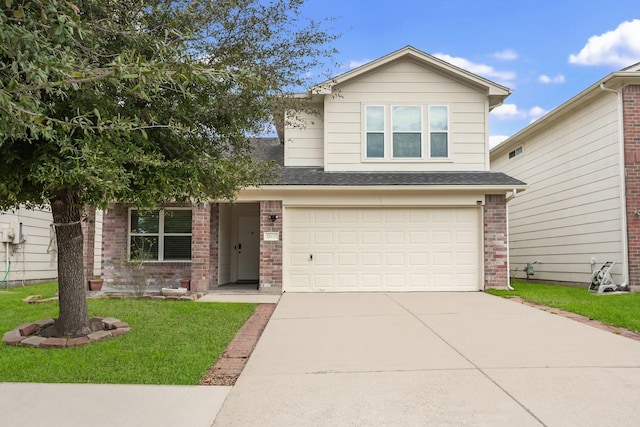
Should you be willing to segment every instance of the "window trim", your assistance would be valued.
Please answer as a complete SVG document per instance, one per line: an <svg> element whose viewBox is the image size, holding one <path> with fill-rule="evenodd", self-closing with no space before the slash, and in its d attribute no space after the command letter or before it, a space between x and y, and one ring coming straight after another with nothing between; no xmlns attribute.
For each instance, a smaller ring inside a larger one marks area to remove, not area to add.
<svg viewBox="0 0 640 427"><path fill-rule="evenodd" d="M439 163L451 163L451 109L450 105L441 103L433 104L426 103L422 104L418 103L385 103L379 102L367 103L361 102L361 109L362 118L361 123L361 162L366 163ZM393 128L392 115L393 107L419 107L421 111L421 157L393 157ZM384 149L384 157L367 157L367 107L382 107L384 111L384 129L383 133ZM445 107L447 115L447 128L446 132L440 131L434 131L434 133L446 133L447 139L447 157L433 157L431 150L431 134L430 111L431 107Z"/></svg>
<svg viewBox="0 0 640 427"><path fill-rule="evenodd" d="M403 160L405 161L410 160L415 161L424 159L424 110L422 105L413 105L405 104L397 105L390 105L390 124L389 128L390 136L390 156L392 160ZM393 111L395 107L414 107L419 109L420 113L420 131L394 131L393 127L394 123L394 115ZM420 137L420 155L415 157L398 157L394 156L394 133L407 133L418 134Z"/></svg>
<svg viewBox="0 0 640 427"><path fill-rule="evenodd" d="M429 104L428 107L427 120L429 121L428 126L428 147L429 159L442 160L449 160L451 156L450 155L450 110L449 105L443 104ZM444 107L446 110L446 118L447 120L446 131L433 131L431 128L431 109L434 107ZM439 156L437 157L433 156L432 149L431 139L433 134L446 134L446 144L447 156Z"/></svg>
<svg viewBox="0 0 640 427"><path fill-rule="evenodd" d="M386 160L388 151L387 148L387 131L388 127L387 118L387 109L386 105L380 104L365 104L364 107L364 147L363 156L366 160L375 161L379 161ZM368 131L367 109L370 107L377 107L383 109L383 128L382 132L383 140L383 157L367 157L368 149L368 137L369 133L379 134L379 131Z"/></svg>
<svg viewBox="0 0 640 427"><path fill-rule="evenodd" d="M525 146L521 145L510 151L509 150L508 157L509 161L511 159L519 156L523 154L524 154L524 147Z"/></svg>
<svg viewBox="0 0 640 427"><path fill-rule="evenodd" d="M158 259L154 260L142 260L142 263L191 263L193 258L193 252L190 259L172 260L164 260L164 236L188 236L191 238L191 242L193 245L193 226L191 226L191 233L164 233L164 223L165 211L188 210L192 212L192 222L193 220L193 209L190 207L167 207L151 210L160 212L158 216L159 221L158 226L158 233L131 233L131 217L133 211L144 211L144 210L131 207L128 210L127 233L127 262L137 261L139 260L131 260L131 240L132 236L143 236L158 237Z"/></svg>

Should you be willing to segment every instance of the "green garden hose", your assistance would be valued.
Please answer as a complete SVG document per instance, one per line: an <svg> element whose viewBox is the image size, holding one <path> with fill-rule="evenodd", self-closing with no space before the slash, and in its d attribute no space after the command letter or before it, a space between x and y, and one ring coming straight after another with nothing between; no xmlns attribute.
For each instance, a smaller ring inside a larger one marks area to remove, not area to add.
<svg viewBox="0 0 640 427"><path fill-rule="evenodd" d="M6 281L10 272L11 268L11 263L9 260L8 265L8 267L6 272L3 278L0 282L0 286L2 286Z"/></svg>

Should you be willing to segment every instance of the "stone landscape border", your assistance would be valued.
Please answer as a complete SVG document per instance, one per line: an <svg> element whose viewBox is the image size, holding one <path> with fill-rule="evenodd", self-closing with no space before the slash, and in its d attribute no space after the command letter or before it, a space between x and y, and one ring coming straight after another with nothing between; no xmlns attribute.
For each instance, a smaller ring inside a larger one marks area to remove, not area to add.
<svg viewBox="0 0 640 427"><path fill-rule="evenodd" d="M103 330L99 330L79 337L70 338L52 337L41 337L37 335L39 331L55 322L55 319L51 318L42 319L37 321L23 324L4 334L2 341L8 345L41 348L64 348L81 346L105 339L118 336L129 332L130 328L128 323L112 317L105 318L97 317L93 317L90 322L92 323L102 323Z"/></svg>

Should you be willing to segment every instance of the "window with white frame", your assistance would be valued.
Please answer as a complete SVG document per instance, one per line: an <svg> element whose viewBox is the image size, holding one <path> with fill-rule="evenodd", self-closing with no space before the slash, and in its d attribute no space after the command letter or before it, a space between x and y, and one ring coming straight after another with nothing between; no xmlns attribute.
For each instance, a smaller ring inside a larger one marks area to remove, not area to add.
<svg viewBox="0 0 640 427"><path fill-rule="evenodd" d="M146 211L130 209L129 232L130 236L129 243L129 259L145 261L191 261L192 221L192 209L178 208L167 209Z"/></svg>
<svg viewBox="0 0 640 427"><path fill-rule="evenodd" d="M509 159L510 159L522 154L523 152L523 148L524 147L520 146L515 149L509 152Z"/></svg>
<svg viewBox="0 0 640 427"><path fill-rule="evenodd" d="M449 157L448 148L449 139L448 108L447 106L429 106L429 127L430 157L433 158L445 158Z"/></svg>
<svg viewBox="0 0 640 427"><path fill-rule="evenodd" d="M365 124L366 132L366 158L385 158L385 106L368 106L365 108L366 112Z"/></svg>
<svg viewBox="0 0 640 427"><path fill-rule="evenodd" d="M371 160L384 160L445 159L449 157L449 108L445 105L432 105L428 106L414 105L366 105L364 109L365 120L364 153L364 158ZM427 123L426 127L423 122Z"/></svg>
<svg viewBox="0 0 640 427"><path fill-rule="evenodd" d="M422 108L419 106L393 106L391 110L392 128L392 154L393 158L422 158Z"/></svg>

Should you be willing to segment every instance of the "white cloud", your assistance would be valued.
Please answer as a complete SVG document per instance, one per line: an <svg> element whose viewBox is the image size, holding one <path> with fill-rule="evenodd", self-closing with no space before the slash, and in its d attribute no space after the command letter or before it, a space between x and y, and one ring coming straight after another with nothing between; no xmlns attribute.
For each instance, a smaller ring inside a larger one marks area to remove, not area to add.
<svg viewBox="0 0 640 427"><path fill-rule="evenodd" d="M529 119L531 123L544 115L549 111L537 106L533 107L528 110L521 109L515 104L507 103L497 107L490 112L491 116L498 120L524 120Z"/></svg>
<svg viewBox="0 0 640 427"><path fill-rule="evenodd" d="M490 79L498 81L508 85L516 78L516 73L511 71L500 71L495 69L491 66L484 64L475 63L464 58L451 56L447 54L437 53L434 56L447 62L470 72L484 77Z"/></svg>
<svg viewBox="0 0 640 427"><path fill-rule="evenodd" d="M564 83L565 79L564 75L560 74L555 75L557 76L552 76L544 75L544 74L539 76L538 80L542 83L546 84L559 83Z"/></svg>
<svg viewBox="0 0 640 427"><path fill-rule="evenodd" d="M640 61L640 19L635 19L630 21L626 21L620 24L615 30L606 32L600 35L596 35L589 38L586 44L578 54L569 56L569 62L573 64L584 65L609 65L619 67L625 67L634 63Z"/></svg>
<svg viewBox="0 0 640 427"><path fill-rule="evenodd" d="M505 61L510 61L518 59L518 54L514 50L508 49L506 49L501 51L493 53L492 56L497 59Z"/></svg>
<svg viewBox="0 0 640 427"><path fill-rule="evenodd" d="M351 60L344 64L341 68L349 70L356 68L357 68L368 63L372 61L371 59L366 59L362 60Z"/></svg>
<svg viewBox="0 0 640 427"><path fill-rule="evenodd" d="M489 139L490 148L492 148L496 146L508 138L509 138L509 136L503 135L492 135L494 136L490 136Z"/></svg>
<svg viewBox="0 0 640 427"><path fill-rule="evenodd" d="M532 108L527 112L527 116L531 119L530 123L534 122L534 121L543 116L549 112L549 110L546 110L541 107L537 106L536 106Z"/></svg>
<svg viewBox="0 0 640 427"><path fill-rule="evenodd" d="M492 110L490 114L498 119L504 120L515 119L519 119L526 118L526 113L518 108L516 104L506 103Z"/></svg>

